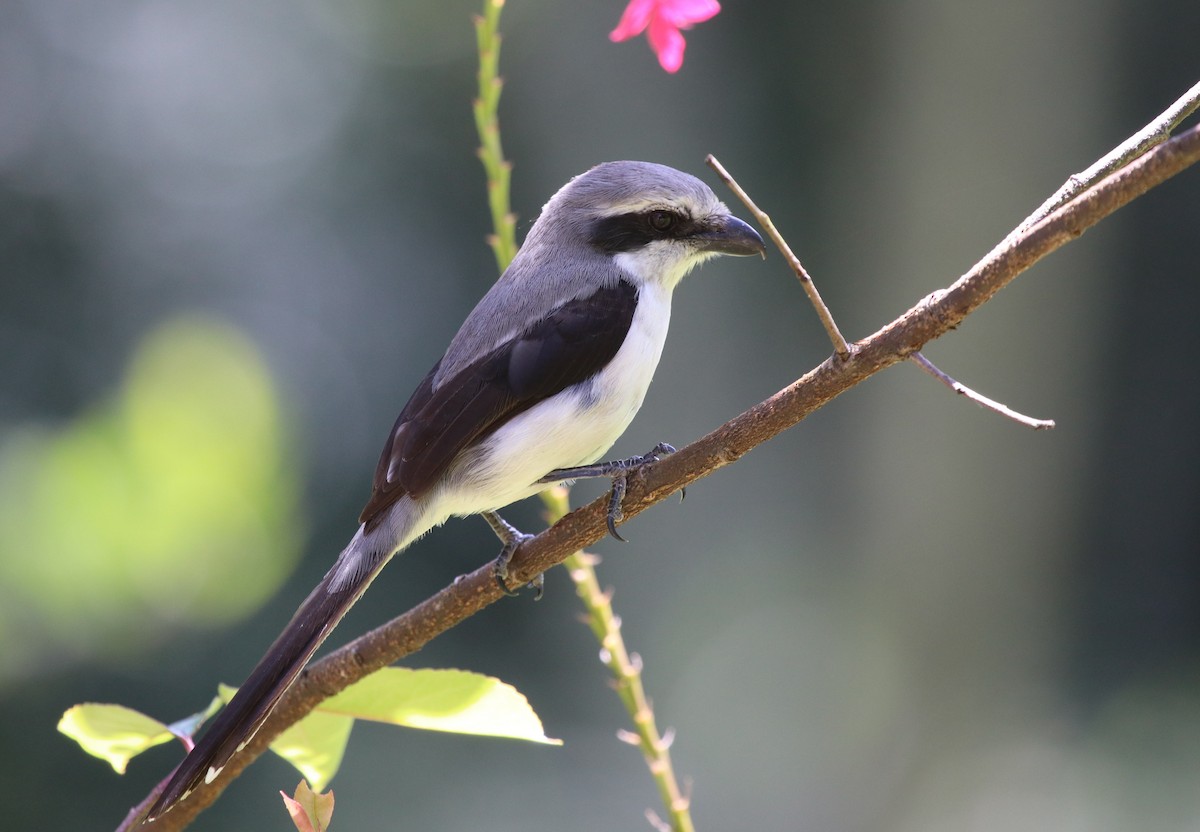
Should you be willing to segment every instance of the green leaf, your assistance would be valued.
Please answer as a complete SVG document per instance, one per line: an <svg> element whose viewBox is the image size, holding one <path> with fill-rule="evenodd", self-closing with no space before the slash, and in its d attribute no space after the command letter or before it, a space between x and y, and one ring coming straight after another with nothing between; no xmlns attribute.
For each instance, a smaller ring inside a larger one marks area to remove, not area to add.
<svg viewBox="0 0 1200 832"><path fill-rule="evenodd" d="M303 780L298 784L293 798L281 791L285 806L298 832L325 832L329 827L334 807L334 794L331 792L323 794L319 792L314 793L307 782Z"/></svg>
<svg viewBox="0 0 1200 832"><path fill-rule="evenodd" d="M393 668L384 669L356 683L321 704L320 711L421 729L510 738L561 746L561 740L546 737L540 720L523 695L513 687L497 679L472 672L457 670Z"/></svg>
<svg viewBox="0 0 1200 832"><path fill-rule="evenodd" d="M355 718L420 729L508 738L561 746L561 740L546 738L541 722L525 697L514 688L492 677L460 670L384 668L323 702L308 716L280 735L269 747L294 765L319 790L326 787L338 770ZM235 689L222 686L221 693L228 701Z"/></svg>
<svg viewBox="0 0 1200 832"><path fill-rule="evenodd" d="M339 768L356 718L420 729L508 738L561 746L562 742L545 736L542 724L524 696L513 687L494 678L462 670L384 668L325 701L310 714L277 737L270 745L271 750L295 766L318 792L327 786ZM189 743L197 728L235 695L238 689L221 684L217 696L205 711L168 725L124 706L91 703L74 706L63 715L57 729L77 742L88 753L106 760L122 775L131 758L178 735Z"/></svg>
<svg viewBox="0 0 1200 832"><path fill-rule="evenodd" d="M271 750L292 764L318 790L325 789L340 767L353 725L353 718L324 712L318 709L283 732L270 745Z"/></svg>
<svg viewBox="0 0 1200 832"><path fill-rule="evenodd" d="M117 773L123 774L130 759L151 747L170 741L174 737L167 725L130 708L112 704L84 703L66 710L57 727L59 731L77 742L87 753L107 761Z"/></svg>

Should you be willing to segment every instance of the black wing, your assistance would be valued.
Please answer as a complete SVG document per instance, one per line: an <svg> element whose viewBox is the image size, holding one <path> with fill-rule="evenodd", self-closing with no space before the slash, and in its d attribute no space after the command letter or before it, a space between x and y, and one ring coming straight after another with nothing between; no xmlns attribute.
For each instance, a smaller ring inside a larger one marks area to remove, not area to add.
<svg viewBox="0 0 1200 832"><path fill-rule="evenodd" d="M592 377L612 360L627 336L637 304L637 288L624 280L585 297L569 301L538 321L513 340L502 345L433 388L436 365L403 408L388 439L376 469L371 497L360 516L360 522L370 523L404 494L419 496L430 488L464 448L499 428L510 419L559 392Z"/></svg>

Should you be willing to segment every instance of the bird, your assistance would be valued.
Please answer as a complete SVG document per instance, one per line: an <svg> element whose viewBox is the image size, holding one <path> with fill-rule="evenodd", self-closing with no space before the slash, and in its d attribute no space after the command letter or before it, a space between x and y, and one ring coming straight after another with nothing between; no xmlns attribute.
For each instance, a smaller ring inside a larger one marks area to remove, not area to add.
<svg viewBox="0 0 1200 832"><path fill-rule="evenodd" d="M465 319L444 354L414 390L388 435L356 533L232 698L170 776L147 813L147 821L161 816L203 783L212 782L233 756L245 747L324 640L394 554L451 517L482 514L504 544L493 571L506 593L507 563L526 536L503 520L496 510L541 491L547 483L597 475L614 478L608 525L615 536L625 474L674 450L664 443L645 455L598 464L639 411L658 364L668 330L673 290L690 270L716 255L766 255L763 240L750 225L736 218L701 179L664 165L636 160L602 163L569 180L544 206L513 261Z"/></svg>

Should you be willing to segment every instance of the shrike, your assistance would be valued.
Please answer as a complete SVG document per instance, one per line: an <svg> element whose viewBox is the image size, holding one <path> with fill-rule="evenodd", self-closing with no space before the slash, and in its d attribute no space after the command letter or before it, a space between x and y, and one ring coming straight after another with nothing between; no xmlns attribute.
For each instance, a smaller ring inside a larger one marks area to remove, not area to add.
<svg viewBox="0 0 1200 832"><path fill-rule="evenodd" d="M467 317L445 353L412 394L386 441L357 533L214 722L170 778L147 817L159 817L202 782L212 782L230 758L250 740L309 659L390 558L449 517L483 514L505 544L495 570L503 588L508 560L524 538L494 511L538 492L546 483L586 476L616 475L609 527L619 515L622 472L671 450L661 445L647 456L594 466L622 434L642 404L665 343L673 289L690 270L712 256L764 254L763 240L749 225L731 215L708 186L692 176L658 164L622 161L602 164L571 180L548 201L513 262Z"/></svg>

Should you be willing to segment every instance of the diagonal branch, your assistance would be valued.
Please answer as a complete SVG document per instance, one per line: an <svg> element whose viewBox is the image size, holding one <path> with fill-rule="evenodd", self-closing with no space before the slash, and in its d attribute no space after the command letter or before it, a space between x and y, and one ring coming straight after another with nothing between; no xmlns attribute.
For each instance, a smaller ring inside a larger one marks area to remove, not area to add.
<svg viewBox="0 0 1200 832"><path fill-rule="evenodd" d="M1027 228L1013 233L953 284L931 294L876 333L852 345L844 360L833 355L794 383L632 479L623 506L626 517L633 517L689 484L733 462L872 375L906 359L928 343L959 325L966 317L1033 264L1139 196L1200 160L1200 125L1166 141ZM217 797L239 772L265 751L272 740L326 698L367 675L415 651L436 636L503 597L494 580L490 561L400 616L335 651L305 671L252 741L229 762L222 777L202 787L151 826L158 830L182 829ZM525 582L606 535L607 496L575 510L520 548L510 567L512 583Z"/></svg>

